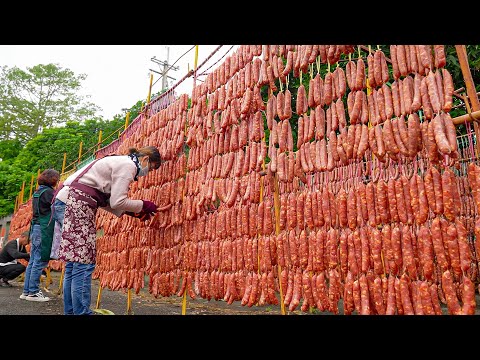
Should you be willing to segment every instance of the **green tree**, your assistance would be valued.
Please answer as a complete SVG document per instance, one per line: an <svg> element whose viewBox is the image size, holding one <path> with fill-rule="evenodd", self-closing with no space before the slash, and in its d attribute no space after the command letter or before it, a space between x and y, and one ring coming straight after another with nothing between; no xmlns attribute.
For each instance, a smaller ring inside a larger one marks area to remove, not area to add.
<svg viewBox="0 0 480 360"><path fill-rule="evenodd" d="M38 133L47 128L64 124L71 119L82 121L93 118L100 108L84 99L86 98L77 94L81 87L81 82L87 78L85 74L75 75L70 69L64 69L56 64L40 64L23 71L17 67L9 68L5 66L0 68L0 140L15 139L24 144L35 137Z"/></svg>
<svg viewBox="0 0 480 360"><path fill-rule="evenodd" d="M11 140L8 140L0 141L0 159L5 162L9 160L12 161L17 157L21 149L21 144L19 140L15 139Z"/></svg>

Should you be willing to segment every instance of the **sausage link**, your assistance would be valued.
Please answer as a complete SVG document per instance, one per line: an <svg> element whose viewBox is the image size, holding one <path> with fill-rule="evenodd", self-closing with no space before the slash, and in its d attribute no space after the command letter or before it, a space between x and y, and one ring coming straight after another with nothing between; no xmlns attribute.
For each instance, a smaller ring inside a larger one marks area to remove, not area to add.
<svg viewBox="0 0 480 360"><path fill-rule="evenodd" d="M404 274L403 274L400 279L400 290L402 306L404 315L413 315L415 314L414 310L410 296L408 277Z"/></svg>
<svg viewBox="0 0 480 360"><path fill-rule="evenodd" d="M394 113L393 101L392 94L391 90L389 86L385 84L383 84L381 89L384 97L384 101L385 115L385 119L391 119Z"/></svg>
<svg viewBox="0 0 480 360"><path fill-rule="evenodd" d="M455 222L458 238L459 253L461 270L465 273L469 271L471 267L472 256L471 253L467 238L467 230L461 221L456 217Z"/></svg>
<svg viewBox="0 0 480 360"><path fill-rule="evenodd" d="M443 272L444 271L448 270L449 265L447 261L446 256L444 245L443 236L439 217L434 217L436 218L432 221L431 230L432 237L431 237L433 245L435 256L438 263Z"/></svg>
<svg viewBox="0 0 480 360"><path fill-rule="evenodd" d="M401 107L400 93L399 86L399 81L401 80L395 80L391 85L392 101L394 114L398 117L402 114Z"/></svg>
<svg viewBox="0 0 480 360"><path fill-rule="evenodd" d="M429 120L433 118L433 110L428 90L427 79L427 77L423 77L421 81L420 88L422 107L424 114L427 120Z"/></svg>
<svg viewBox="0 0 480 360"><path fill-rule="evenodd" d="M433 211L437 214L441 214L444 212L444 208L443 204L444 204L442 188L442 181L441 176L439 172L436 168L432 166L431 169L434 190L435 202L435 211Z"/></svg>
<svg viewBox="0 0 480 360"><path fill-rule="evenodd" d="M435 63L435 67L438 69L444 67L446 64L446 58L445 54L444 45L433 45L434 47L434 53L435 57L434 61Z"/></svg>
<svg viewBox="0 0 480 360"><path fill-rule="evenodd" d="M460 257L459 244L457 238L457 230L455 225L456 224L452 223L448 226L446 234L444 234L444 240L446 237L446 243L449 244L445 247L448 251L448 255L450 259L450 263L454 274L457 278L460 278L462 274L462 271L460 263Z"/></svg>
<svg viewBox="0 0 480 360"><path fill-rule="evenodd" d="M467 277L469 276L464 276L463 278L462 295L463 293L462 299L463 303L462 310L462 314L467 315L474 315L476 307L475 294L475 286L473 282Z"/></svg>
<svg viewBox="0 0 480 360"><path fill-rule="evenodd" d="M396 187L396 183L394 179L390 178L387 184L388 202L389 206L389 210L392 221L396 222L400 221L399 215L397 207Z"/></svg>
<svg viewBox="0 0 480 360"><path fill-rule="evenodd" d="M367 280L364 274L362 274L359 280L360 289L361 293L361 306L359 314L362 315L369 315L371 314L370 303L370 298Z"/></svg>
<svg viewBox="0 0 480 360"><path fill-rule="evenodd" d="M414 253L412 245L412 239L410 230L408 226L403 226L401 239L402 247L403 262L407 270L410 279L413 280L417 278L417 270L415 262Z"/></svg>
<svg viewBox="0 0 480 360"><path fill-rule="evenodd" d="M432 303L435 313L435 315L442 315L443 313L440 304L438 296L438 292L437 285L435 284L431 284L429 288L431 297Z"/></svg>
<svg viewBox="0 0 480 360"><path fill-rule="evenodd" d="M443 81L443 90L444 94L443 109L445 112L449 112L452 108L453 104L453 97L454 86L452 77L449 71L445 68L442 69Z"/></svg>
<svg viewBox="0 0 480 360"><path fill-rule="evenodd" d="M452 277L450 272L451 271L447 270L442 273L442 288L445 294L447 305L448 310L450 315L459 315L462 313L462 309L459 303L454 286Z"/></svg>
<svg viewBox="0 0 480 360"><path fill-rule="evenodd" d="M368 221L370 226L376 226L377 224L376 220L375 197L375 187L373 183L374 182L369 182L366 186L365 190L366 194L366 201L368 216Z"/></svg>

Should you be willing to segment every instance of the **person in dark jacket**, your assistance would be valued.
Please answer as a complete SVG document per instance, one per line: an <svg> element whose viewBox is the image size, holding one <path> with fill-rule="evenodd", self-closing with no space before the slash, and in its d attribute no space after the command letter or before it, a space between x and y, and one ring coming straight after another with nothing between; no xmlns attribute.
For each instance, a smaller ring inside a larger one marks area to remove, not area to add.
<svg viewBox="0 0 480 360"><path fill-rule="evenodd" d="M14 279L25 271L26 267L22 264L17 262L17 259L23 259L30 260L30 255L26 252L25 246L29 241L29 232L28 230L21 234L19 238L9 241L0 252L0 286L5 287L9 287L13 286L7 281Z"/></svg>
<svg viewBox="0 0 480 360"><path fill-rule="evenodd" d="M47 169L41 173L38 179L39 186L33 195L32 202L32 213L33 211L31 237L30 260L26 269L23 293L21 294L20 299L43 302L51 300L44 295L40 289L40 278L42 271L48 265L52 245L54 225L51 214L51 205L54 194L54 188L58 183L60 176L59 172L54 169Z"/></svg>

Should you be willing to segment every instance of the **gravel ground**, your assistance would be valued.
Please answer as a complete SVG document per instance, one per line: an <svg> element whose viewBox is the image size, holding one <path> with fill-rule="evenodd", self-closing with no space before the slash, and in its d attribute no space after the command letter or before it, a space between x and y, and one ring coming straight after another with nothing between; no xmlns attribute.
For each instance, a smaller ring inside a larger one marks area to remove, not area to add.
<svg viewBox="0 0 480 360"><path fill-rule="evenodd" d="M131 291L131 311L127 314L128 293L124 291L111 291L103 288L101 295L101 300L99 308L110 310L116 315L182 315L182 298L175 296L167 298L161 297L155 298L148 292L148 288L144 288L137 294ZM9 282L14 286L10 288L0 287L0 315L63 315L63 300L59 290L60 272L51 271L52 282L46 290L45 283L41 283L43 293L52 300L45 302L33 302L19 299L23 289L23 283L16 279ZM280 314L280 308L275 306L251 307L242 306L239 302L229 305L222 301L209 301L198 298L194 300L187 298L186 315L267 315ZM92 296L91 309L95 308L97 301L99 280L92 280Z"/></svg>
<svg viewBox="0 0 480 360"><path fill-rule="evenodd" d="M102 290L100 308L109 310L116 315L182 315L182 298L175 296L167 298L161 297L155 298L148 292L148 288L144 288L137 294L131 292L131 309L127 313L128 293L122 290L118 291ZM14 286L9 288L0 287L0 315L63 315L63 303L62 296L59 291L60 272L51 271L52 281L47 290L42 280L42 292L52 300L45 302L32 302L19 299L24 284L19 281L20 277L9 282ZM192 300L187 296L186 315L281 315L280 306L267 305L263 306L242 307L239 301L228 306L224 301L207 300L199 298ZM99 280L92 280L92 296L91 309L96 307L99 285ZM313 315L317 314L332 315L326 312L321 313L316 311L309 313L301 312L298 307L295 312L288 314L303 315ZM477 304L476 315L480 314L480 298L477 294ZM344 312L340 300L340 313ZM443 307L444 314L448 314L445 306Z"/></svg>

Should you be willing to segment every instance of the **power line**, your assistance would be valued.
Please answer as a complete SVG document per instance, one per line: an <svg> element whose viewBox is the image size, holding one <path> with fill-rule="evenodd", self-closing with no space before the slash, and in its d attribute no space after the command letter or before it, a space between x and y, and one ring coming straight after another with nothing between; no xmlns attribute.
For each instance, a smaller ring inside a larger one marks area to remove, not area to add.
<svg viewBox="0 0 480 360"><path fill-rule="evenodd" d="M202 72L203 73L198 74L198 76L205 75L206 75L206 72L215 65L227 55L231 50L234 46L233 44L226 52L225 54L209 67Z"/></svg>
<svg viewBox="0 0 480 360"><path fill-rule="evenodd" d="M192 47L183 54L171 65L170 66L164 73L166 74L180 59L196 47L195 46L194 44ZM152 85L152 87L158 82L161 78L158 78Z"/></svg>

